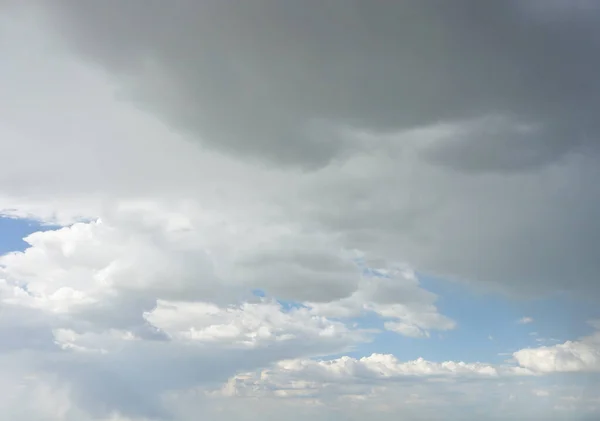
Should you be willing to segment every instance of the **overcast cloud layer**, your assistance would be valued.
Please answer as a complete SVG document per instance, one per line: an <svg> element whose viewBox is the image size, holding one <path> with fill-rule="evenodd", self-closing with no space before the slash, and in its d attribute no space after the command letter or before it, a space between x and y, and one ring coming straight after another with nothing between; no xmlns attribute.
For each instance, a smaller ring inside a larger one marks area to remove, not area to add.
<svg viewBox="0 0 600 421"><path fill-rule="evenodd" d="M594 219L598 212L598 125L595 111L598 107L598 7L592 2L512 1L481 4L473 1L441 2L433 1L370 5L351 2L261 2L241 4L217 1L180 1L176 7L166 3L66 1L41 2L41 21L73 54L107 72L120 96L192 141L247 163L228 179L236 184L224 187L229 195L254 189L253 199L274 200L283 219L338 236L346 248L357 248L391 260L401 258L425 271L468 280L515 286L528 293L562 289L597 294L599 231ZM159 188L156 178L170 192L170 180L195 185L199 178L222 179L223 166L210 173L198 162L168 152L149 138L124 141L109 139L114 111L98 107L97 114L85 116L103 127L104 134L94 133L94 150L78 136L71 147L97 162L103 155L115 173L109 176L119 186L131 180L136 191ZM154 152L159 162L146 161L140 169L140 151ZM239 173L251 186L240 188ZM90 129L82 121L64 123ZM150 180L140 170L154 174Z"/></svg>
<svg viewBox="0 0 600 421"><path fill-rule="evenodd" d="M600 301L600 186L600 124L596 115L600 106L600 6L596 2L559 0L358 2L352 1L140 1L41 0L0 3L0 209L3 215L34 218L60 227L26 237L27 249L0 256L0 368L2 375L0 411L12 420L131 420L211 418L256 420L257 404L268 408L263 418L359 419L375 411L380 419L392 419L400 410L410 419L568 419L596 419L600 399L571 378L559 383L543 380L552 375L595 375L600 369L599 324L591 322L596 333L559 344L517 350L504 365L472 361L403 361L379 351L359 358L343 356L373 341L380 332L421 340L455 331L460 324L438 308L438 297L421 283L419 274L428 274L478 290L524 300L569 293L581 300ZM361 326L360 318L377 318L382 328Z"/></svg>

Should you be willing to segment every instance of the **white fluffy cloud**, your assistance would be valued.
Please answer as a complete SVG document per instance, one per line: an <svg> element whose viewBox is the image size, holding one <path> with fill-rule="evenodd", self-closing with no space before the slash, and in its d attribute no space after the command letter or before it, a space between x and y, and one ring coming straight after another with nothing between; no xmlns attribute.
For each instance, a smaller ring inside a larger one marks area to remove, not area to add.
<svg viewBox="0 0 600 421"><path fill-rule="evenodd" d="M177 220L167 219L156 222L159 228L153 227L153 223L127 224L128 228L122 225L101 221L77 224L56 230L35 233L26 238L30 246L23 252L10 253L0 257L0 268L3 302L35 308L58 315L67 315L86 320L97 319L98 323L106 322L113 328L126 328L141 321L142 311L153 306L155 298L172 299L215 299L227 287L218 281L206 252L180 227L171 223Z"/></svg>
<svg viewBox="0 0 600 421"><path fill-rule="evenodd" d="M428 337L431 330L452 330L457 323L447 317L439 313L434 303L437 297L432 293L421 288L414 272L405 268L393 268L391 269L369 269L369 273L363 278L356 291L348 297L326 303L307 303L313 312L333 317L357 317L370 312L384 318L384 328L406 336L415 337Z"/></svg>
<svg viewBox="0 0 600 421"><path fill-rule="evenodd" d="M342 357L338 359L322 361L308 360L290 360L278 362L273 368L253 373L246 373L235 376L220 391L227 395L235 395L272 394L283 397L293 397L297 395L308 394L312 396L318 396L318 389L336 385L342 394L344 386L353 389L358 381L367 387L375 385L383 386L387 383L413 377L429 377L443 381L448 378L488 377L492 378L516 375L530 375L531 371L515 367L496 367L491 364L455 362L451 361L440 363L430 362L421 358L413 361L401 362L391 355L374 354L360 358Z"/></svg>
<svg viewBox="0 0 600 421"><path fill-rule="evenodd" d="M403 362L390 355L374 354L363 358L343 357L331 360L291 360L281 361L268 369L238 374L219 388L202 394L225 406L236 400L253 401L290 407L321 408L321 415L328 409L333 411L333 417L340 416L359 419L367 413L382 419L387 419L400 411L410 419L457 420L466 415L468 419L477 415L496 420L508 416L518 416L522 419L561 419L555 406L572 402L568 416L594 416L594 393L585 393L576 387L561 384L549 386L549 382L534 375L530 370L513 366L456 362L451 361L436 363L421 359ZM499 414L496 418L490 411Z"/></svg>
<svg viewBox="0 0 600 421"><path fill-rule="evenodd" d="M323 317L311 315L307 309L293 309L284 313L280 305L273 303L246 303L238 307L220 308L211 304L201 303L167 302L159 300L156 307L143 315L146 320L175 340L204 343L221 343L228 346L257 347L271 346L275 343L289 341L297 342L297 346L309 346L313 342L315 347L337 344L341 346L357 341L361 338L359 332L353 334L343 323L331 321Z"/></svg>
<svg viewBox="0 0 600 421"><path fill-rule="evenodd" d="M523 349L518 351L513 354L514 359L523 367L542 373L569 372L600 372L600 332L598 331L590 335L575 341L567 341L561 344Z"/></svg>
<svg viewBox="0 0 600 421"><path fill-rule="evenodd" d="M238 276L237 266L251 269L254 255L264 256L264 236L251 247L252 239L230 243L231 239L244 237L235 232L213 237L210 225L201 215L131 202L107 213L103 220L77 223L70 226L35 233L26 238L29 247L22 252L13 252L0 257L0 284L4 318L0 329L9 340L3 345L12 350L31 349L44 371L58 378L76 407L88 408L96 416L111 416L104 408L112 408L127 416L164 416L166 412L158 398L169 391L222 382L239 371L268 365L281 359L337 354L369 340L373 333L350 327L344 320L370 310L390 319L415 323L422 328L444 328L443 323L454 326L433 307L434 295L422 289L416 277L409 271L384 277L360 276L361 268L352 262L352 254L330 249L329 254L352 265L355 271L344 270L350 286L358 279L349 300L351 313L335 314L325 309L339 301L325 301L327 294L320 301L286 308L271 298L257 298L250 293L253 288L279 292L288 290L291 298L307 298L304 292L294 295L297 279L288 279L283 269L280 280ZM329 271L329 260L308 259L304 266ZM126 378L144 386L127 385L125 390L111 390L108 385ZM317 293L329 281L322 279L320 285L305 285ZM16 339L24 334L33 335L26 341ZM340 281L333 278L333 292ZM327 243L320 242L321 250L326 250ZM282 234L276 231L271 238L278 238Z"/></svg>
<svg viewBox="0 0 600 421"><path fill-rule="evenodd" d="M146 320L168 314L168 306L162 307L160 303L177 300L180 313L209 311L209 307L199 308L181 302L213 302L225 304L251 298L252 289L260 289L279 298L298 301L308 298L318 298L319 302L306 302L313 314L346 318L360 316L361 312L369 311L420 329L451 329L455 323L439 314L434 304L435 295L423 289L414 275L408 271L383 277L361 276L359 266L352 261L350 252L345 254L317 239L305 235L293 260L285 250L271 254L286 264L266 263L263 244L267 238L276 245L291 241L277 233L253 240L241 234L223 232L219 236L204 227L211 223L196 215L172 212L131 206L119 208L118 214L101 221L83 222L59 229L35 233L26 238L29 246L25 251L10 253L0 257L1 289L4 302L43 310L59 315L71 315L112 328L127 328L143 322L142 315L146 311ZM270 277L262 270L266 266L274 273ZM218 313L212 322L229 313ZM319 253L313 248L313 244L320 246ZM298 310L294 314L301 315L305 310ZM153 311L157 299L162 300Z"/></svg>

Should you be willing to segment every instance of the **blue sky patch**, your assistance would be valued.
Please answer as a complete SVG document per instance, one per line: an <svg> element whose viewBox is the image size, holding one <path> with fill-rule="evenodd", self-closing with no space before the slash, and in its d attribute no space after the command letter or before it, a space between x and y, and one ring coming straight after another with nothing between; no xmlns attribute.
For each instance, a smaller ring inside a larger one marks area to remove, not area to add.
<svg viewBox="0 0 600 421"><path fill-rule="evenodd" d="M0 216L0 255L13 251L22 251L29 245L22 239L35 232L52 230L60 227L43 224L38 221L30 219L16 218Z"/></svg>

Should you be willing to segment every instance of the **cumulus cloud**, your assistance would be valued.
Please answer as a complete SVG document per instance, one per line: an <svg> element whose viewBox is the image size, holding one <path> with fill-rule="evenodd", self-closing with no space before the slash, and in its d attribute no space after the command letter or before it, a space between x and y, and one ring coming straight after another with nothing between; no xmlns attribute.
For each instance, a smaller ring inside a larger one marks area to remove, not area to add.
<svg viewBox="0 0 600 421"><path fill-rule="evenodd" d="M223 382L238 372L256 369L286 358L304 358L347 351L358 343L368 339L368 332L350 329L341 323L314 316L305 311L304 316L286 312L279 306L267 303L246 304L237 309L217 307L200 303L187 304L187 313L181 310L182 303L160 303L152 314L145 315L151 327L163 335L140 335L135 330L101 329L77 319L75 324L46 315L49 326L37 325L42 333L48 332L49 336L36 335L36 340L43 343L15 344L8 354L4 349L1 356L16 355L20 358L12 363L36 376L42 376L50 390L63 390L69 406L79 408L93 419L103 419L115 411L125 416L136 418L161 419L171 416L174 410L163 402L162 397L169 392L197 387L206 388ZM27 320L12 318L10 322L20 334L32 333L20 328ZM57 419L72 419L62 415Z"/></svg>
<svg viewBox="0 0 600 421"><path fill-rule="evenodd" d="M371 268L369 272L362 280L353 294L345 298L325 303L306 303L314 313L339 318L357 317L369 313L373 313L384 318L384 329L411 337L429 337L431 330L450 330L456 327L455 321L439 313L435 305L436 295L422 288L414 272L405 268L379 269Z"/></svg>
<svg viewBox="0 0 600 421"><path fill-rule="evenodd" d="M145 319L173 339L193 342L222 343L230 346L263 347L279 342L292 341L298 342L298 346L307 346L316 339L318 347L329 342L340 344L351 343L360 339L359 331L354 335L342 322L333 322L323 317L313 316L306 308L293 309L286 313L282 311L281 306L275 303L245 304L237 308L233 307L221 309L216 306L204 303L187 303L167 302L159 300L156 307L151 311L144 314Z"/></svg>
<svg viewBox="0 0 600 421"><path fill-rule="evenodd" d="M433 419L459 419L461 414L472 414L484 402L481 408L495 408L504 415L523 405L526 399L515 399L514 392L524 396L530 394L533 387L541 389L531 371L513 366L501 366L483 363L469 363L449 361L439 363L420 359L403 362L390 355L375 354L361 358L343 357L331 360L311 360L303 359L282 361L267 369L239 374L231 378L222 386L207 393L209 397L217 402L226 402L242 398L259 398L261 402L278 402L283 405L324 408L333 408L347 416L365 411L376 411L379 417L385 418L400 411L411 417ZM533 404L540 413L547 413L547 408ZM568 393L562 389L554 391L559 396ZM519 409L520 416L529 416L526 411Z"/></svg>
<svg viewBox="0 0 600 421"><path fill-rule="evenodd" d="M513 357L522 367L530 369L536 372L544 373L563 372L596 372L600 371L600 332L595 332L594 334L575 341L567 341L561 344L531 348L522 349L514 353Z"/></svg>
<svg viewBox="0 0 600 421"><path fill-rule="evenodd" d="M161 209L148 210L139 204L131 204L105 220L77 223L68 227L33 233L25 239L29 246L24 252L13 252L0 257L1 290L4 302L96 323L108 328L127 329L144 323L144 319L168 315L193 313L211 315L216 307L195 307L194 302L230 304L242 299L252 299L251 290L260 289L279 298L300 301L311 297L318 302L306 302L312 313L328 317L351 318L368 311L423 329L451 329L455 323L440 314L434 305L435 295L422 288L414 274L409 271L393 273L389 276L360 276L361 268L351 260L351 253L343 253L318 238L299 234L297 238L296 258L288 257L287 250L271 251L271 255L283 263L264 262L266 238L279 246L291 242L290 234L281 235L276 232L265 238L245 238L248 233L234 234L227 238L227 232L214 233L203 229L213 221L190 220L185 214ZM231 313L225 312L215 314L214 321ZM296 310L295 315L303 315L306 310Z"/></svg>
<svg viewBox="0 0 600 421"><path fill-rule="evenodd" d="M393 355L373 354L371 356L359 358L343 357L338 359L325 361L305 360L291 360L278 362L273 368L259 372L241 374L231 379L224 387L222 393L235 395L260 393L264 394L273 393L277 395L293 397L296 390L300 394L304 388L313 395L317 388L323 388L328 384L335 384L353 386L359 378L362 382L383 384L387 381L400 381L407 377L439 377L443 378L449 376L467 377L471 376L498 377L502 375L529 374L529 370L520 370L514 367L496 367L492 365L480 363L448 362L438 363L427 361L421 358L417 360L405 362L400 362ZM289 395L285 393L287 389L292 389Z"/></svg>
<svg viewBox="0 0 600 421"><path fill-rule="evenodd" d="M202 237L202 220L191 220L176 212L131 201L103 219L35 233L27 237L28 249L0 256L0 296L3 309L0 330L6 338L1 348L10 351L31 350L43 370L58 378L67 390L73 405L88 409L96 416L109 416L104 408L112 408L127 416L163 417L168 413L158 398L169 391L224 380L238 371L263 366L283 358L328 355L347 351L357 344L370 340L373 332L352 328L343 321L330 319L306 305L288 309L271 298L258 298L251 294L252 287L283 292L287 281L284 277L279 285L268 279L262 285L258 278L237 277L235 267L237 260L252 261L252 250L261 255L264 249ZM421 308L428 312L430 296L413 277L398 287L413 294L387 297L387 304L412 306L418 314ZM323 279L320 284L308 288L327 287ZM120 383L119 389L107 387L115 382ZM355 265L354 277L359 276L360 268ZM314 267L319 270L321 261L317 260ZM332 303L322 300L317 306ZM309 259L304 267L312 267Z"/></svg>
<svg viewBox="0 0 600 421"><path fill-rule="evenodd" d="M218 281L208 257L201 247L190 243L190 236L175 226L164 225L164 230L153 228L151 224L137 226L128 224L129 228L100 221L87 223L80 223L60 229L34 233L25 239L30 246L23 252L10 253L0 257L1 290L4 302L38 309L58 315L66 315L78 320L94 321L109 327L128 328L141 322L143 309L151 309L157 296L167 299L217 299L228 287Z"/></svg>

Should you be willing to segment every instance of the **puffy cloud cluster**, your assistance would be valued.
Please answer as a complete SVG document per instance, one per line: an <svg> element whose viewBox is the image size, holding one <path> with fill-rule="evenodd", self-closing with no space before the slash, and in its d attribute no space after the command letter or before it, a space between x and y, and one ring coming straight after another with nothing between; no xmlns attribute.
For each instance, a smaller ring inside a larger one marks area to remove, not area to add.
<svg viewBox="0 0 600 421"><path fill-rule="evenodd" d="M156 308L144 314L144 318L171 338L193 342L222 343L230 346L263 347L279 342L292 341L297 342L298 347L310 346L313 341L315 346L322 346L329 342L343 344L347 342L351 343L352 333L343 323L331 321L325 318L311 315L307 309L294 309L288 312L283 312L281 306L274 303L244 304L237 308L220 308L214 305L202 303L166 302L159 299ZM355 335L355 340L359 339L360 335Z"/></svg>
<svg viewBox="0 0 600 421"><path fill-rule="evenodd" d="M421 288L414 272L400 268L395 268L391 270L370 269L368 275L363 278L356 291L350 296L334 301L326 303L307 303L313 312L333 317L358 317L370 311L385 319L384 329L411 337L429 337L431 329L440 330L452 330L456 324L453 320L439 313L434 303L437 297L432 293Z"/></svg>
<svg viewBox="0 0 600 421"><path fill-rule="evenodd" d="M219 283L211 265L211 261L201 247L190 243L189 238L178 226L170 224L171 220L159 221L165 228L154 229L151 223L144 225L127 224L128 228L102 221L79 223L60 229L34 233L25 239L30 245L25 251L11 253L0 257L0 272L2 276L2 296L5 303L38 309L60 316L67 316L77 321L88 321L102 327L129 329L142 323L142 311L152 309L157 297L173 300L182 299L210 299L217 296L226 287Z"/></svg>
<svg viewBox="0 0 600 421"><path fill-rule="evenodd" d="M383 387L391 382L401 382L420 377L443 381L452 380L452 378L498 378L502 376L521 375L530 375L530 371L513 367L496 367L489 364L456 362L450 361L439 363L427 361L421 358L413 361L401 362L391 355L373 354L358 359L345 356L338 359L321 361L311 360L288 360L279 362L272 368L258 372L241 374L234 377L221 389L221 393L232 396L273 394L280 397L318 396L321 389L336 387L340 394L344 394L344 387L353 388L359 383L368 388L377 385Z"/></svg>
<svg viewBox="0 0 600 421"><path fill-rule="evenodd" d="M375 354L361 358L343 357L331 360L293 360L281 361L268 369L238 374L219 388L207 393L216 403L238 400L311 409L318 408L317 417L331 409L334 417L342 414L356 420L370 412L383 420L401 411L410 419L457 420L462 416L473 417L477 414L494 420L509 416L519 416L524 419L562 419L560 404L565 407L567 416L593 419L596 409L594 391L564 383L548 387L548 380L533 375L533 371L512 366L448 361L437 363L421 359L403 362L390 355ZM499 415L490 415L490 410ZM203 393L197 391L196 398Z"/></svg>
<svg viewBox="0 0 600 421"><path fill-rule="evenodd" d="M574 341L567 341L561 344L531 348L522 349L514 353L513 356L520 366L530 369L536 372L543 373L572 372L600 372L600 331L593 332L593 334ZM589 323L596 328L600 327L597 320Z"/></svg>
<svg viewBox="0 0 600 421"><path fill-rule="evenodd" d="M314 237L298 235L298 249L271 251L271 255L282 264L265 259L265 239L283 245L291 240L289 234L274 234L265 238L243 238L246 233L229 235L224 231L216 238L210 229L203 229L213 221L190 220L185 214L145 209L131 205L128 209L120 207L118 215L101 221L83 222L59 229L34 233L26 238L29 247L22 252L13 252L0 257L1 289L4 303L37 309L110 328L125 329L154 320L160 321L173 330L175 320L188 320L196 317L200 327L203 316L207 325L232 315L230 322L235 324L235 312L220 310L221 306L253 298L251 290L260 289L279 298L289 299L299 302L307 298L317 298L317 302L306 302L307 308L290 311L290 315L307 318L320 316L340 318L358 317L362 310L371 310L385 317L395 318L426 328L452 328L454 323L438 313L434 305L435 295L423 289L414 275L361 276L360 267L352 261L350 253L342 253ZM245 314L254 313L258 307L249 305L238 310ZM275 272L270 276L266 275L263 269Z"/></svg>
<svg viewBox="0 0 600 421"><path fill-rule="evenodd" d="M29 246L23 251L9 253L0 257L0 294L2 309L0 331L5 338L2 349L13 352L28 350L37 361L36 374L40 370L56 380L58 388L63 388L72 405L86 409L96 416L110 416L104 408L113 408L126 416L164 417L167 413L159 398L169 391L222 382L237 372L268 365L281 359L302 358L340 353L370 339L374 332L354 328L344 321L353 315L334 315L317 308L335 303L327 300L327 281L332 283L331 297L344 296L337 288L349 276L347 283L362 291L371 285L372 293L357 301L360 296L351 298L356 306L368 307L375 301L411 306L417 315L432 313L443 318L431 304L436 297L422 289L414 276L376 278L360 275L361 268L352 261L352 254L329 251L322 241L318 246L354 270L343 269L339 278L322 279L320 284L306 284L309 294L301 290L296 296L298 279L285 277L295 269L281 267L281 279L239 275L241 267L252 271L253 264L261 267L265 238L231 242L239 233L223 231L221 236L211 237L213 218L203 219L200 214L130 202L106 214L104 219L34 233L24 239ZM252 295L252 289L280 292L289 291L287 297L302 299L318 293L320 286L326 291L318 303L299 304L288 308L271 298ZM330 271L329 260L310 260L311 254L306 251L307 258L300 270L310 269L314 274ZM376 298L386 287L409 293ZM290 235L273 230L271 239ZM118 388L109 388L116 382L122 385Z"/></svg>

